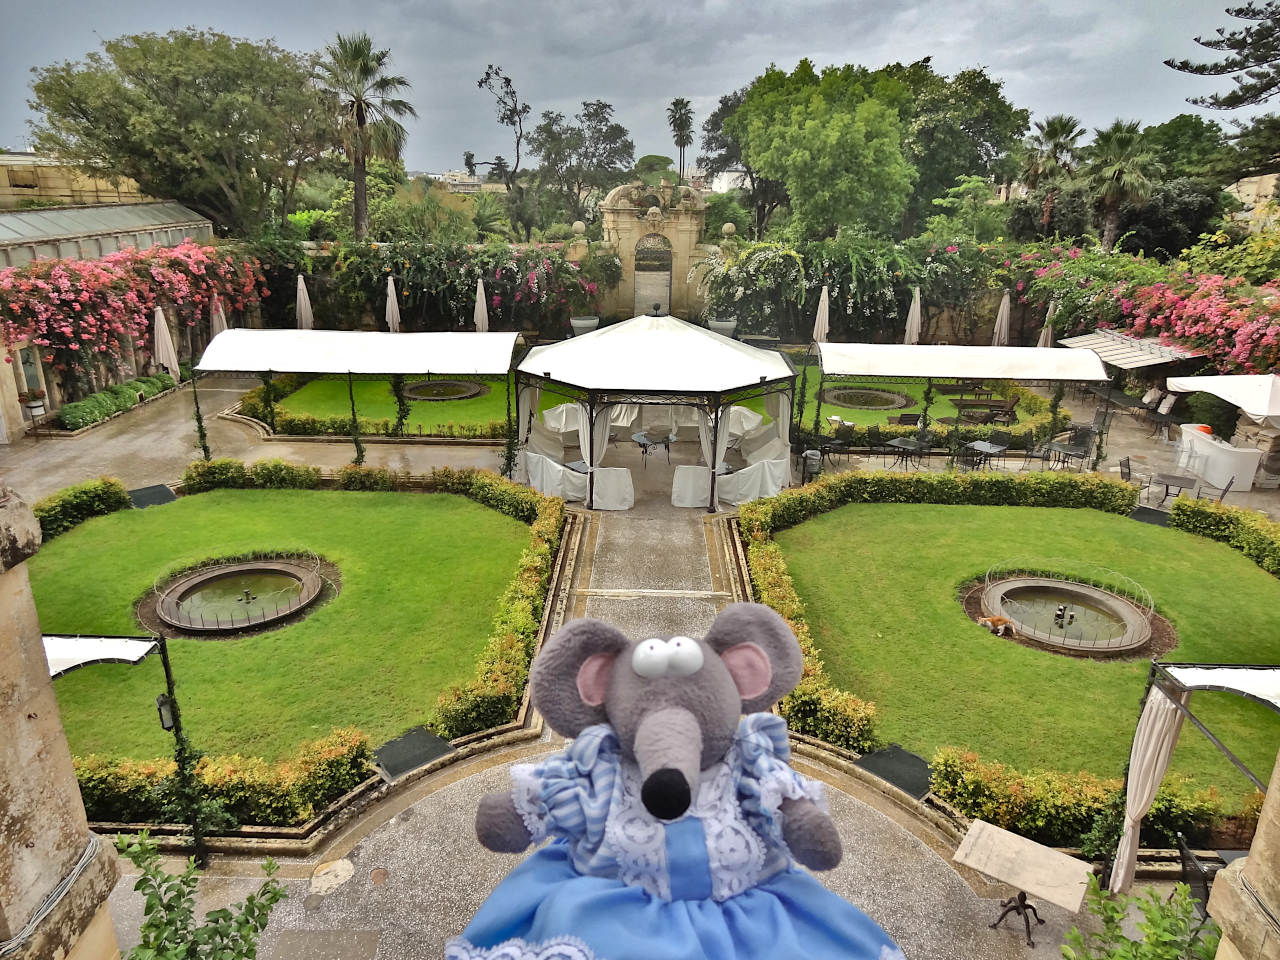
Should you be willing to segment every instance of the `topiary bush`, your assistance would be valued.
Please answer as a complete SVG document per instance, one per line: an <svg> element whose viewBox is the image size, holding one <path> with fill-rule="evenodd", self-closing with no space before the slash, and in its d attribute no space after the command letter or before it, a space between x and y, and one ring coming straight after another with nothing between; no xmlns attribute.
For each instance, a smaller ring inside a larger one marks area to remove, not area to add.
<svg viewBox="0 0 1280 960"><path fill-rule="evenodd" d="M220 488L246 488L252 486L252 479L243 462L228 457L209 461L199 460L191 462L183 473L183 486L186 493L198 493Z"/></svg>
<svg viewBox="0 0 1280 960"><path fill-rule="evenodd" d="M211 799L217 800L239 824L269 826L295 826L307 822L330 803L352 790L371 774L370 763L372 756L367 736L356 729L336 729L324 738L301 745L295 755L280 763L238 756L204 757L199 762L195 772ZM72 759L88 817L93 822L160 822L176 767L171 758L142 761L91 755Z"/></svg>
<svg viewBox="0 0 1280 960"><path fill-rule="evenodd" d="M33 511L40 524L44 540L47 541L71 529L90 518L129 508L133 505L124 485L119 479L111 477L101 477L64 488L38 501L33 507Z"/></svg>

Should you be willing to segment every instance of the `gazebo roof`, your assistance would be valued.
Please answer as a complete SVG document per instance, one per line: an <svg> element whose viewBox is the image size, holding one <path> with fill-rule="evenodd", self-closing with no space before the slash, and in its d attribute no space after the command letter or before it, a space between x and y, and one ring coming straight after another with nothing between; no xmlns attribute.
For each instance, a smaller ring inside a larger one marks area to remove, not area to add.
<svg viewBox="0 0 1280 960"><path fill-rule="evenodd" d="M1029 347L1009 347L844 343L818 343L822 372L828 376L854 376L960 378L1035 380L1099 381L1107 379L1104 367L1096 354L1086 350L1075 351Z"/></svg>
<svg viewBox="0 0 1280 960"><path fill-rule="evenodd" d="M680 394L723 393L794 377L794 368L780 353L753 347L674 317L644 315L567 340L533 348L517 368L521 372L589 390L628 391Z"/></svg>
<svg viewBox="0 0 1280 960"><path fill-rule="evenodd" d="M1166 384L1169 391L1180 392L1202 391L1221 398L1242 409L1248 415L1256 419L1280 416L1280 378L1272 374L1259 375L1226 375L1168 378Z"/></svg>
<svg viewBox="0 0 1280 960"><path fill-rule="evenodd" d="M517 334L508 332L481 333L463 332L390 333L357 331L230 329L216 335L206 349L197 370L223 372L339 374L406 374L501 375L509 372Z"/></svg>

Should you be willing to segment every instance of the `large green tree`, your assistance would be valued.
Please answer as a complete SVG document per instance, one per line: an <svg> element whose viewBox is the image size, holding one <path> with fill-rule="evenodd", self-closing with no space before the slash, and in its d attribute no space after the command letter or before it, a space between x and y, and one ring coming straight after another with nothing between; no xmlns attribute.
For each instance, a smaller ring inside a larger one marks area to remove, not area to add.
<svg viewBox="0 0 1280 960"><path fill-rule="evenodd" d="M390 50L375 48L368 33L338 35L325 49L324 57L317 65L318 80L338 103L343 149L352 165L354 192L353 220L355 239L360 240L367 236L369 219L366 176L369 159L376 156L388 160L399 160L407 137L401 118L417 116L414 107L399 95L411 87L406 77L388 74Z"/></svg>
<svg viewBox="0 0 1280 960"><path fill-rule="evenodd" d="M1112 249L1119 235L1121 207L1125 204L1142 204L1148 199L1161 172L1159 165L1144 139L1137 122L1116 120L1110 127L1095 130L1095 139L1089 148L1082 174L1095 192L1102 225L1102 246L1107 252Z"/></svg>
<svg viewBox="0 0 1280 960"><path fill-rule="evenodd" d="M33 124L35 149L56 155L91 175L110 180L133 178L146 195L175 199L213 220L220 232L254 236L274 217L282 221L289 210L290 195L305 167L334 144L333 113L312 81L309 61L270 42L252 42L211 31L190 29L161 35L150 33L118 37L81 61L70 61L36 69L29 106L41 118Z"/></svg>
<svg viewBox="0 0 1280 960"><path fill-rule="evenodd" d="M1280 2L1270 0L1260 4L1252 2L1225 10L1230 17L1248 22L1247 26L1229 31L1219 27L1215 36L1194 38L1201 46L1224 55L1219 61L1198 63L1185 59L1167 59L1164 64L1176 70L1202 76L1231 76L1236 87L1226 93L1187 99L1192 104L1219 109L1231 109L1263 103L1280 91Z"/></svg>
<svg viewBox="0 0 1280 960"><path fill-rule="evenodd" d="M1079 165L1080 146L1079 141L1085 131L1074 116L1057 114L1036 122L1033 133L1026 142L1022 180L1030 190L1042 189L1040 231L1048 236L1054 216L1054 208L1065 182L1070 180Z"/></svg>
<svg viewBox="0 0 1280 960"><path fill-rule="evenodd" d="M539 174L562 198L571 219L587 219L591 198L625 180L633 162L634 146L625 127L613 119L613 106L603 101L583 101L582 109L571 121L558 111L544 111L541 121L529 136L530 151L541 161Z"/></svg>
<svg viewBox="0 0 1280 960"><path fill-rule="evenodd" d="M840 227L860 224L877 233L891 233L897 227L915 179L915 171L902 154L902 126L894 108L873 97L860 68L828 68L818 75L809 61L803 60L789 76L773 66L753 82L741 106L726 123L731 134L741 143L744 158L764 176L783 182L790 198L791 228L799 237L818 238L834 235Z"/></svg>
<svg viewBox="0 0 1280 960"><path fill-rule="evenodd" d="M675 98L667 108L667 119L673 135L673 142L678 151L678 172L680 179L684 180L685 160L685 149L693 143L693 116L690 102L684 98Z"/></svg>
<svg viewBox="0 0 1280 960"><path fill-rule="evenodd" d="M1204 177L1214 171L1220 169L1229 152L1223 128L1218 123L1190 114L1180 114L1163 123L1144 127L1143 134L1146 143L1163 169L1165 176L1171 179Z"/></svg>
<svg viewBox="0 0 1280 960"><path fill-rule="evenodd" d="M709 179L724 173L740 173L746 201L752 215L750 234L752 239L761 239L773 211L788 200L783 182L764 177L744 158L741 145L727 123L743 102L750 87L743 87L735 92L722 96L716 108L703 123L702 153L697 162Z"/></svg>
<svg viewBox="0 0 1280 960"><path fill-rule="evenodd" d="M510 223L522 231L527 242L532 238L532 231L538 220L540 206L535 184L526 176L520 175L523 153L531 133L524 128L532 109L531 105L520 97L513 81L499 65L489 64L484 75L477 82L477 88L486 90L494 97L498 123L511 130L514 143L514 162L509 162L500 154L492 161L476 161L474 151L464 151L464 165L474 177L479 167L488 166L491 172L499 171L507 190L507 210Z"/></svg>

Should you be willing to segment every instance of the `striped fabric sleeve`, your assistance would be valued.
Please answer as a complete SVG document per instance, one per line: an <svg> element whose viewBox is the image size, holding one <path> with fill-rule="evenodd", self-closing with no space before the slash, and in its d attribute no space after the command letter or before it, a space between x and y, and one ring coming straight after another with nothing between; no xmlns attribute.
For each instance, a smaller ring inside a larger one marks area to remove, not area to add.
<svg viewBox="0 0 1280 960"><path fill-rule="evenodd" d="M780 808L784 799L810 799L825 813L828 809L823 784L800 775L789 764L790 751L785 721L774 714L757 713L742 717L735 743L740 759L738 774L738 794L744 814L751 825L762 836L785 849Z"/></svg>
<svg viewBox="0 0 1280 960"><path fill-rule="evenodd" d="M618 775L618 748L616 735L608 725L597 725L586 729L563 751L535 764L521 764L512 767L513 797L516 807L535 842L551 835L584 842L589 849L597 847L602 838Z"/></svg>

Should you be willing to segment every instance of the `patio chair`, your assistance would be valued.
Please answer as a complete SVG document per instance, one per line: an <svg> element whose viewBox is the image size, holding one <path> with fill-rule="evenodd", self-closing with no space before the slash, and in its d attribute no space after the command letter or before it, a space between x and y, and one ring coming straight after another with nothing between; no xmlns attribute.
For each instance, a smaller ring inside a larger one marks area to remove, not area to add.
<svg viewBox="0 0 1280 960"><path fill-rule="evenodd" d="M1127 483L1138 483L1140 500L1145 492L1149 495L1152 476L1144 474L1135 474L1132 470L1130 458L1126 456L1119 461L1119 467L1122 480Z"/></svg>
<svg viewBox="0 0 1280 960"><path fill-rule="evenodd" d="M963 470L980 470L984 462L984 455L966 445L960 448L956 455L956 463L959 468Z"/></svg>
<svg viewBox="0 0 1280 960"><path fill-rule="evenodd" d="M905 426L918 426L920 421L920 414L900 414L895 417L889 416L889 422Z"/></svg>
<svg viewBox="0 0 1280 960"><path fill-rule="evenodd" d="M1038 463L1041 470L1043 470L1049 457L1049 452L1045 444L1037 443L1034 431L1030 430L1023 432L1022 439L1023 459L1019 470L1028 470L1032 464Z"/></svg>
<svg viewBox="0 0 1280 960"><path fill-rule="evenodd" d="M1190 850L1182 833L1178 832L1176 836L1181 860L1182 880L1190 889L1190 897L1201 920L1208 920L1207 906L1212 876L1203 862Z"/></svg>
<svg viewBox="0 0 1280 960"><path fill-rule="evenodd" d="M871 425L866 428L866 438L869 455L878 455L881 459L882 466L889 451L885 440L880 431L879 425Z"/></svg>
<svg viewBox="0 0 1280 960"><path fill-rule="evenodd" d="M1016 409L1021 398L1016 396L1001 408L992 407L994 414L992 421L1010 425L1017 421Z"/></svg>
<svg viewBox="0 0 1280 960"><path fill-rule="evenodd" d="M1208 499L1216 496L1215 503L1221 504L1226 496L1229 494L1234 484L1235 476L1233 475L1229 479L1226 485L1220 488L1202 481L1196 493L1196 499Z"/></svg>
<svg viewBox="0 0 1280 960"><path fill-rule="evenodd" d="M977 425L989 425L995 422L997 415L997 411L988 409L981 411L974 410L970 408L961 413L960 418L962 423Z"/></svg>

